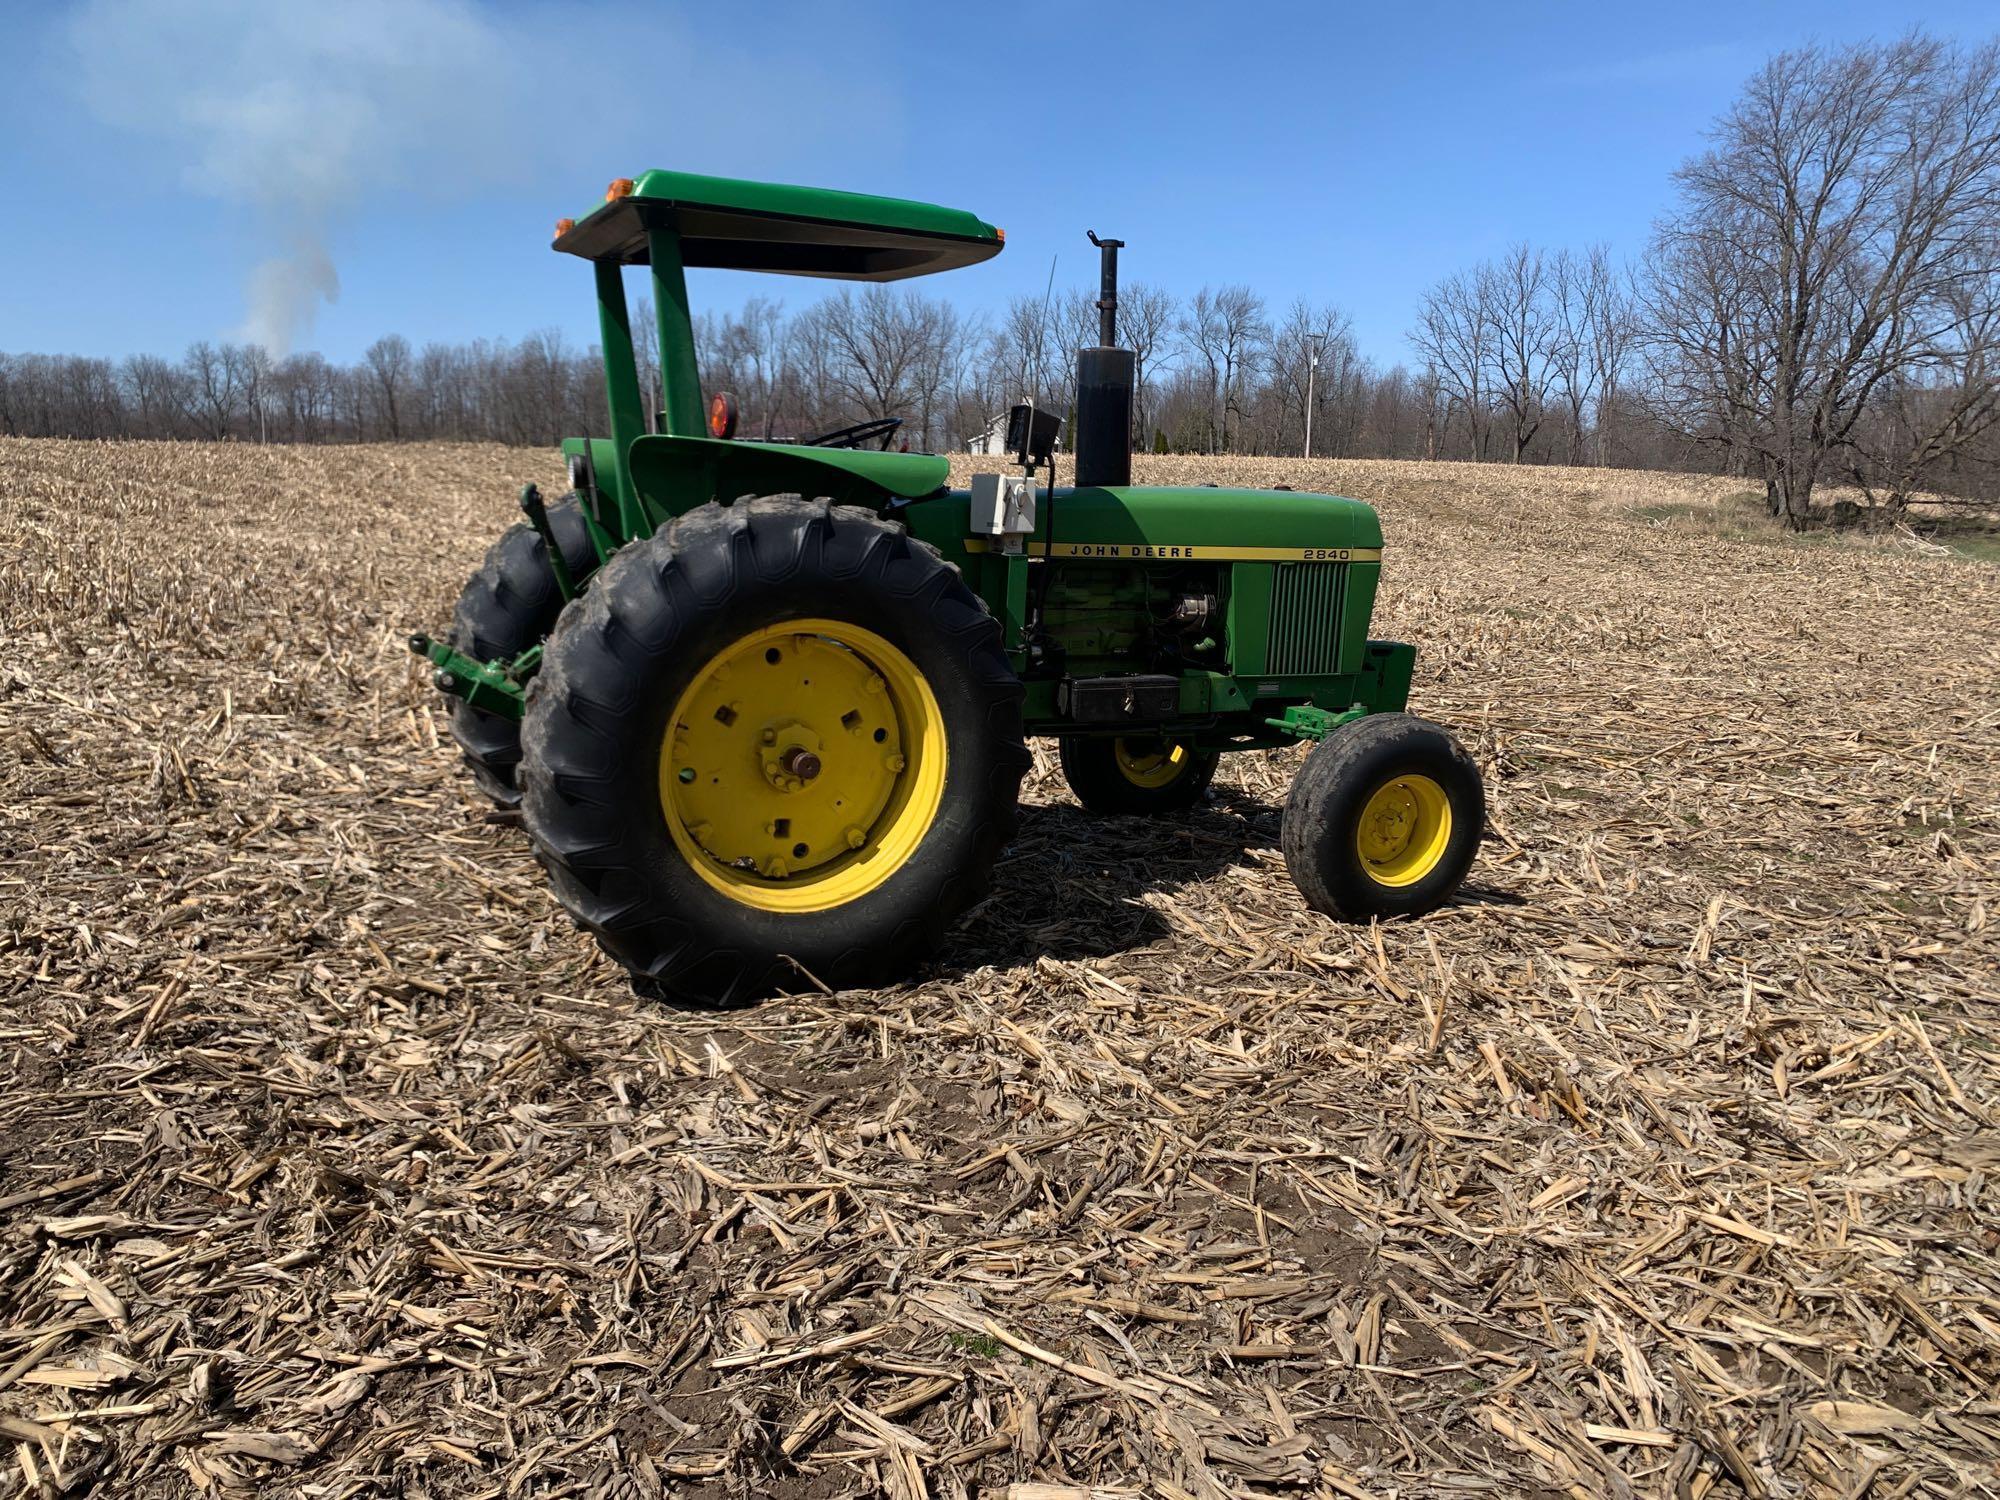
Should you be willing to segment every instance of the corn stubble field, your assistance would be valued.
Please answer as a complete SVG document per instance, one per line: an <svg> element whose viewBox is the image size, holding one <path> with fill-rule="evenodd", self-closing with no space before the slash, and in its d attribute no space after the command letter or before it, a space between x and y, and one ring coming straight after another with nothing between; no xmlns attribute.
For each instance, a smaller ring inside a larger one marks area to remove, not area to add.
<svg viewBox="0 0 2000 1500"><path fill-rule="evenodd" d="M0 442L0 1422L7 1494L1010 1496L1944 1494L2000 1492L1999 1034L2000 568L1900 549L1780 545L1648 517L1715 510L1741 483L1616 472L1264 460L1142 460L1142 480L1286 482L1377 502L1392 546L1377 629L1421 644L1417 707L1457 728L1489 777L1491 835L1460 902L1422 921L1343 928L1300 907L1276 849L1293 752L1228 761L1206 808L1159 823L1085 818L1041 755L996 886L917 981L878 993L806 994L722 1016L640 1002L553 905L519 831L486 821L403 636L438 624L525 479L556 487L555 455L474 447L311 449Z"/></svg>

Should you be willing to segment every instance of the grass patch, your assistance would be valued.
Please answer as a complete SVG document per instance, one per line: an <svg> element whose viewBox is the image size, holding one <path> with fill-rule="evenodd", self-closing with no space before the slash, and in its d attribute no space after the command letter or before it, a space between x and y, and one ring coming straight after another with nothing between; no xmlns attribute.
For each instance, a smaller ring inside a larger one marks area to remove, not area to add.
<svg viewBox="0 0 2000 1500"><path fill-rule="evenodd" d="M1697 500L1652 503L1628 507L1624 514L1650 526L1715 539L1791 547L1824 547L1829 546L1899 548L1907 539L1900 530L1831 526L1832 502L1814 505L1807 530L1796 532L1769 514L1762 491L1746 489L1729 493L1710 503ZM1949 512L1932 509L1912 513L1905 524L1921 540L1941 546L1955 559L1991 563L2000 562L2000 517L1991 511Z"/></svg>
<svg viewBox="0 0 2000 1500"><path fill-rule="evenodd" d="M948 1331L945 1336L948 1344L980 1357L989 1358L999 1358L1005 1351L1005 1346L997 1340L987 1335Z"/></svg>

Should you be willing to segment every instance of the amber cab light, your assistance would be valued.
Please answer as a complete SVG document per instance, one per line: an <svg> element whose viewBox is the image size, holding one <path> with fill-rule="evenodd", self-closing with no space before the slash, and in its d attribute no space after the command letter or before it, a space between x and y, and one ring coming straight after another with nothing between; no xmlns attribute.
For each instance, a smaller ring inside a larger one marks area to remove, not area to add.
<svg viewBox="0 0 2000 1500"><path fill-rule="evenodd" d="M634 188L634 180L627 178L614 179L608 186L604 197L607 203L614 202L631 194Z"/></svg>
<svg viewBox="0 0 2000 1500"><path fill-rule="evenodd" d="M575 226L575 219L565 217L555 222L554 238L559 239L569 233Z"/></svg>

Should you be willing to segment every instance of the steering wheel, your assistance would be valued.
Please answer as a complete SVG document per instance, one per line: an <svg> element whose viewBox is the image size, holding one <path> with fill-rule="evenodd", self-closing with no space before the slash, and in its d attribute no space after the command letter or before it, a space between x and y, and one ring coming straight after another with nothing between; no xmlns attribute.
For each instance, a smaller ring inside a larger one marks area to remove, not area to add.
<svg viewBox="0 0 2000 1500"><path fill-rule="evenodd" d="M882 448L886 450L890 438L903 422L903 418L890 416L868 420L821 434L800 439L801 445L851 449L855 449L879 438Z"/></svg>

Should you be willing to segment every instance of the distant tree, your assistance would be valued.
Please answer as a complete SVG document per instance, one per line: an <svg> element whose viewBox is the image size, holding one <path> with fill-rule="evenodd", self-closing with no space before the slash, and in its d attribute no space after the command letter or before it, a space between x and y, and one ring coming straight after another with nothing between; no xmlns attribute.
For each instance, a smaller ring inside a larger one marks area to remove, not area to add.
<svg viewBox="0 0 2000 1500"><path fill-rule="evenodd" d="M1492 323L1486 308L1484 279L1478 274L1453 273L1426 291L1420 304L1419 321L1409 338L1425 361L1425 373L1446 405L1445 419L1433 421L1426 443L1427 456L1435 457L1452 408L1462 411L1467 425L1468 458L1485 459L1488 430L1488 377L1494 361Z"/></svg>
<svg viewBox="0 0 2000 1500"><path fill-rule="evenodd" d="M1140 438L1153 429L1149 383L1169 357L1170 343L1179 313L1178 299L1164 289L1146 282L1132 282L1120 287L1117 332L1121 344L1134 352L1134 431Z"/></svg>
<svg viewBox="0 0 2000 1500"><path fill-rule="evenodd" d="M404 405L411 374L412 353L408 341L400 335L392 334L375 340L364 353L370 392L381 426L391 441L399 441L403 437Z"/></svg>
<svg viewBox="0 0 2000 1500"><path fill-rule="evenodd" d="M1963 51L1914 33L1897 42L1783 52L1760 69L1715 129L1713 147L1679 169L1679 209L1659 230L1651 259L1650 340L1667 407L1682 420L1697 416L1710 443L1753 456L1773 512L1795 527L1808 524L1813 490L1837 458L1860 440L1868 417L1907 371L1945 368L1965 346L1964 289L1997 275L1993 249L2000 231L2000 43Z"/></svg>
<svg viewBox="0 0 2000 1500"><path fill-rule="evenodd" d="M1492 361L1490 384L1507 419L1511 462L1519 463L1546 417L1548 398L1558 370L1551 354L1557 339L1558 321L1552 302L1545 254L1523 243L1508 250L1498 262L1480 267L1476 296L1490 332L1487 345Z"/></svg>
<svg viewBox="0 0 2000 1500"><path fill-rule="evenodd" d="M1247 286L1233 285L1218 289L1202 288L1187 306L1180 324L1181 339L1207 376L1211 412L1209 452L1234 452L1233 440L1243 408L1245 383L1268 343L1269 330L1264 301Z"/></svg>
<svg viewBox="0 0 2000 1500"><path fill-rule="evenodd" d="M182 362L185 379L180 391L185 413L201 436L210 440L222 440L230 435L240 396L234 363L225 350L205 341L198 341L190 346Z"/></svg>

